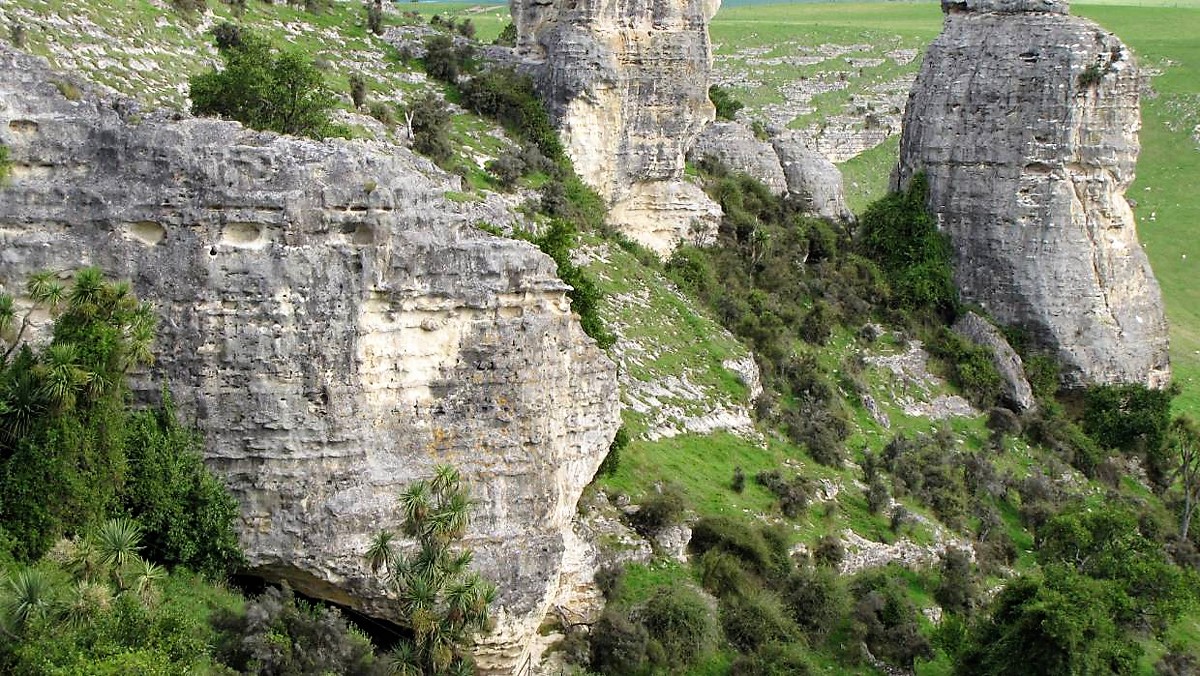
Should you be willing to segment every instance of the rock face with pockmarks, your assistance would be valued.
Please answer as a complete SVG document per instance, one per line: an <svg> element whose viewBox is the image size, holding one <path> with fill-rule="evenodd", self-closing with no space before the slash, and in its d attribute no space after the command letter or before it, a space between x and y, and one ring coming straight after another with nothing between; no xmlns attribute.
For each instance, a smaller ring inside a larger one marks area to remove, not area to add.
<svg viewBox="0 0 1200 676"><path fill-rule="evenodd" d="M137 111L134 103L85 86L78 100L65 99L44 61L0 46L0 141L11 150L12 176L0 189L0 286L12 292L35 270L69 271L92 264L114 277L127 278L160 315L154 369L135 376L136 388L151 396L167 382L183 416L199 425L207 440L206 461L228 484L241 506L241 537L252 572L385 619L393 610L379 578L361 560L374 533L401 522L396 497L403 487L445 462L460 468L479 502L466 540L482 573L499 587L497 631L486 640L479 663L486 668L512 668L554 597L576 502L599 465L620 422L615 366L579 328L552 260L527 243L491 236L473 227L478 215L444 196L458 181L405 149L370 142L312 141L247 130L237 123Z"/></svg>
<svg viewBox="0 0 1200 676"><path fill-rule="evenodd" d="M964 301L980 304L998 323L1023 327L1037 347L1053 352L1063 367L1064 385L1125 382L1161 386L1169 379L1167 331L1160 290L1137 238L1134 219L1124 193L1132 181L1139 147L1139 77L1131 52L1118 38L1092 22L1067 15L1067 3L1060 0L969 0L943 3L946 17L943 33L931 44L907 104L896 182L904 185L919 171L929 178L928 204L953 242L955 277Z"/></svg>

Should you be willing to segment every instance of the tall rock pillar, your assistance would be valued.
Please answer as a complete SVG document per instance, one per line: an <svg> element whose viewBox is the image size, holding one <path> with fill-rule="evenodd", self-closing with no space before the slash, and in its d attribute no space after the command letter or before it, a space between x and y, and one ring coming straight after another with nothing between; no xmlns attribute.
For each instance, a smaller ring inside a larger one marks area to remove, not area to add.
<svg viewBox="0 0 1200 676"><path fill-rule="evenodd" d="M537 79L578 174L610 203L612 225L660 253L667 252L694 227L714 230L721 212L697 186L683 180L685 153L703 127L715 117L707 92L712 58L707 25L719 6L719 0L661 0L657 2L580 0L511 0L511 12L519 35L518 50L524 58L536 64Z"/></svg>
<svg viewBox="0 0 1200 676"><path fill-rule="evenodd" d="M1132 181L1139 147L1139 78L1130 50L1115 36L1090 21L1068 15L1064 0L968 0L942 3L946 16L943 32L928 49L905 112L897 181L902 186L917 172L925 172L929 182L928 204L953 242L955 275L963 300L983 306L1000 323L1024 327L1037 345L1054 353L1063 367L1065 385L1128 382L1160 386L1168 381L1167 331L1160 290L1137 239L1133 215L1123 193Z"/></svg>

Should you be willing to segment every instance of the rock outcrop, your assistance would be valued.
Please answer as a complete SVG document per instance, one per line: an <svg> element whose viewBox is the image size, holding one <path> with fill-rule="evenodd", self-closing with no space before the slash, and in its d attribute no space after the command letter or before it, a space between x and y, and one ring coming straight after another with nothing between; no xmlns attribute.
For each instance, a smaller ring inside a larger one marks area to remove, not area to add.
<svg viewBox="0 0 1200 676"><path fill-rule="evenodd" d="M783 194L789 189L783 169L773 147L769 141L761 140L745 125L735 122L718 122L704 127L688 154L694 163L707 158L714 158L733 171L745 173L763 183L775 194Z"/></svg>
<svg viewBox="0 0 1200 676"><path fill-rule="evenodd" d="M444 198L452 178L403 148L366 142L317 142L246 130L236 123L137 112L129 101L86 88L78 100L65 99L44 61L0 47L0 140L12 150L12 177L0 190L0 285L12 291L35 269L69 271L89 264L127 280L159 311L158 360L151 373L138 374L138 388L152 391L166 381L183 413L206 433L208 465L224 477L241 506L243 543L253 571L311 594L387 618L392 607L377 577L361 561L373 533L400 523L396 494L443 462L461 468L479 502L467 538L478 568L499 587L498 628L481 659L482 667L512 667L554 596L576 501L601 461L619 422L615 367L577 325L552 261L527 243L489 236L473 227L472 207Z"/></svg>
<svg viewBox="0 0 1200 676"><path fill-rule="evenodd" d="M702 128L715 117L707 92L712 55L707 25L719 6L719 0L670 0L649 4L628 0L606 3L595 0L512 0L511 11L518 34L518 52L530 63L576 169L582 178L610 202L612 225L659 252L667 252L692 229L715 230L720 211L697 186L684 181L684 154Z"/></svg>
<svg viewBox="0 0 1200 676"><path fill-rule="evenodd" d="M907 104L896 183L905 185L917 172L925 172L929 183L928 204L953 242L955 277L964 300L982 305L1000 323L1023 327L1037 346L1053 352L1063 367L1064 385L1129 382L1160 386L1168 380L1167 334L1160 291L1136 236L1134 219L1123 193L1131 182L1139 146L1138 75L1129 49L1110 33L1090 21L1065 15L1067 3L1059 0L970 0L942 5L947 14L943 31L929 48Z"/></svg>
<svg viewBox="0 0 1200 676"><path fill-rule="evenodd" d="M1033 408L1037 405L1031 387L1026 377L1022 360L1001 332L994 326L974 312L967 312L957 319L952 326L953 331L975 344L985 347L991 352L992 361L1001 379L1001 399L1015 411L1022 412Z"/></svg>
<svg viewBox="0 0 1200 676"><path fill-rule="evenodd" d="M801 136L793 132L786 132L771 137L769 141L759 140L747 126L735 122L722 122L706 126L688 153L693 162L710 157L718 160L731 170L744 173L760 181L776 194L784 194L804 206L807 214L835 220L848 220L854 218L845 201L843 181L840 171L833 163L810 147Z"/></svg>
<svg viewBox="0 0 1200 676"><path fill-rule="evenodd" d="M792 132L772 138L772 143L786 178L788 196L804 206L807 213L832 220L849 220L853 218L845 200L843 180L840 170L828 159L808 146L799 136Z"/></svg>

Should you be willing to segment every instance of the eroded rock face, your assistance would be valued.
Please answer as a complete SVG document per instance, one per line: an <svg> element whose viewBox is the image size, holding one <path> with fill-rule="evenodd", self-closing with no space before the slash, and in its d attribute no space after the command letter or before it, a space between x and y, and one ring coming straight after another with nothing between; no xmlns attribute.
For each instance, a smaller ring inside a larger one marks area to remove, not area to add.
<svg viewBox="0 0 1200 676"><path fill-rule="evenodd" d="M763 183L775 194L784 194L788 187L782 166L770 142L758 139L749 128L737 122L717 122L704 128L689 153L693 163L708 157L717 159L732 171L745 173Z"/></svg>
<svg viewBox="0 0 1200 676"><path fill-rule="evenodd" d="M987 348L991 353L991 359L1001 378L1001 396L1005 403L1015 411L1019 413L1036 407L1036 402L1030 385L1026 377L1021 358L998 329L976 313L968 311L957 319L952 326L953 330L973 343Z"/></svg>
<svg viewBox="0 0 1200 676"><path fill-rule="evenodd" d="M845 200L843 179L840 170L828 159L808 146L798 134L789 133L771 139L786 179L788 197L803 205L806 213L832 220L849 220L853 218Z"/></svg>
<svg viewBox="0 0 1200 676"><path fill-rule="evenodd" d="M499 587L499 627L480 665L501 668L517 660L554 594L576 500L598 466L619 423L615 367L578 328L551 260L526 243L489 236L473 228L471 208L443 198L449 177L403 148L363 142L315 142L245 130L237 123L133 114L127 102L102 94L71 101L61 95L43 61L0 47L0 140L12 150L13 178L0 189L0 284L12 291L34 270L97 265L111 276L131 279L138 294L159 311L158 361L137 385L152 392L167 381L185 419L196 421L207 437L207 463L227 480L242 509L242 539L252 568L268 578L287 579L300 591L388 617L391 607L380 584L360 560L374 532L400 523L395 497L406 484L429 475L436 464L451 463L463 470L479 503L467 538L478 568Z"/></svg>
<svg viewBox="0 0 1200 676"><path fill-rule="evenodd" d="M916 172L925 172L929 181L928 203L953 241L956 282L965 301L981 304L1000 323L1024 327L1037 345L1054 353L1062 365L1065 385L1128 382L1159 386L1168 381L1167 333L1159 288L1137 239L1134 219L1123 193L1130 184L1139 147L1138 77L1130 50L1114 36L1090 21L1064 15L1066 2L981 0L942 5L947 13L944 29L928 50L907 106L897 179L905 185Z"/></svg>
<svg viewBox="0 0 1200 676"><path fill-rule="evenodd" d="M714 118L714 109L707 95L712 53L707 28L720 0L665 0L657 3L550 0L511 0L510 8L518 33L518 52L535 65L535 74L578 174L610 202L612 224L657 251L666 252L694 226L715 231L719 212L700 190L683 181L684 154L704 125Z"/></svg>

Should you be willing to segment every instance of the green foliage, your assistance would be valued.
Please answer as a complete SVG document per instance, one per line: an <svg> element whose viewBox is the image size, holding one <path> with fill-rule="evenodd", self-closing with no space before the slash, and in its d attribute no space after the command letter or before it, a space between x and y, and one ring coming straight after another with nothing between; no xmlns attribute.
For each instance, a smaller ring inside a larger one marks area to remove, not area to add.
<svg viewBox="0 0 1200 676"><path fill-rule="evenodd" d="M742 676L808 676L819 673L802 644L794 642L788 643L767 643L760 646L753 654L740 656L734 663L732 673Z"/></svg>
<svg viewBox="0 0 1200 676"><path fill-rule="evenodd" d="M738 100L726 89L718 85L710 85L708 95L716 110L716 119L721 120L734 120L738 112L744 108L744 104Z"/></svg>
<svg viewBox="0 0 1200 676"><path fill-rule="evenodd" d="M149 363L154 321L149 306L136 300L126 283L107 283L98 269L79 270L70 289L44 272L30 277L25 293L56 315L51 343L38 353L20 342L30 315L18 318L10 297L0 295L0 328L14 334L0 366L0 489L6 498L0 504L0 527L12 538L11 551L19 560L35 560L61 537L87 532L114 515L133 515L145 535L147 557L160 564L185 564L216 576L227 572L242 560L233 528L237 508L223 487L202 465L200 438L175 423L168 396L163 410L137 413L127 407L129 392L125 374L133 365Z"/></svg>
<svg viewBox="0 0 1200 676"><path fill-rule="evenodd" d="M225 68L195 75L190 80L189 92L193 114L222 117L237 120L252 128L315 138L345 134L330 122L329 114L336 100L317 68L300 52L277 52L268 40L243 28L238 44L230 44L219 51Z"/></svg>
<svg viewBox="0 0 1200 676"><path fill-rule="evenodd" d="M977 603L979 593L969 556L965 550L949 548L942 553L939 568L940 577L934 592L934 597L945 611L960 614L969 613Z"/></svg>
<svg viewBox="0 0 1200 676"><path fill-rule="evenodd" d="M576 237L574 226L564 219L552 219L548 228L533 243L556 262L558 277L572 288L567 294L572 302L572 310L580 316L580 324L586 334L594 339L602 349L608 349L615 341L615 337L607 330L599 313L601 293L595 283L582 268L574 264L571 259L571 253Z"/></svg>
<svg viewBox="0 0 1200 676"><path fill-rule="evenodd" d="M556 163L562 163L565 158L563 146L544 106L534 90L532 79L527 75L518 73L510 69L498 68L489 70L473 77L460 87L464 106L503 125L508 131L523 140L535 144L544 156Z"/></svg>
<svg viewBox="0 0 1200 676"><path fill-rule="evenodd" d="M877 262L887 278L896 299L904 308L931 308L944 312L951 312L958 301L951 266L951 248L947 237L938 231L936 222L925 206L928 187L924 175L913 176L907 191L888 195L869 206L860 220L858 243L863 254Z"/></svg>
<svg viewBox="0 0 1200 676"><path fill-rule="evenodd" d="M337 610L307 604L295 598L289 587L271 587L258 597L248 602L243 612L224 612L215 616L212 622L219 636L215 653L222 663L243 674L385 674L384 665L373 655L371 643L366 637L350 626Z"/></svg>
<svg viewBox="0 0 1200 676"><path fill-rule="evenodd" d="M610 444L608 453L605 457L597 471L597 476L610 476L616 473L620 462L620 453L629 443L630 437L626 428L623 424L617 431L612 442Z"/></svg>
<svg viewBox="0 0 1200 676"><path fill-rule="evenodd" d="M907 594L900 575L890 568L873 570L859 575L851 584L851 591L856 600L853 612L855 633L862 638L875 656L895 665L911 671L917 658L929 659L933 656L931 643L921 633L917 624L918 611Z"/></svg>
<svg viewBox="0 0 1200 676"><path fill-rule="evenodd" d="M720 601L720 620L727 640L735 647L744 652L753 652L768 643L791 643L799 638L799 629L776 595L762 591L750 591L745 593L726 595Z"/></svg>
<svg viewBox="0 0 1200 676"><path fill-rule="evenodd" d="M1116 449L1128 454L1145 455L1147 473L1156 484L1164 485L1171 468L1169 453L1165 443L1171 419L1171 401L1179 392L1178 388L1152 389L1140 384L1093 386L1086 391L1082 421L1083 431L1104 448Z"/></svg>
<svg viewBox="0 0 1200 676"><path fill-rule="evenodd" d="M350 92L352 103L356 110L361 108L366 101L368 90L367 82L360 73L352 73L349 78Z"/></svg>
<svg viewBox="0 0 1200 676"><path fill-rule="evenodd" d="M10 149L5 145L0 142L0 187L2 187L4 182L11 176L12 164L10 157Z"/></svg>
<svg viewBox="0 0 1200 676"><path fill-rule="evenodd" d="M805 566L798 569L789 576L780 593L800 629L811 639L823 638L847 614L849 607L849 597L836 572L830 568Z"/></svg>
<svg viewBox="0 0 1200 676"><path fill-rule="evenodd" d="M496 588L469 569L473 554L457 546L468 526L473 502L457 470L447 465L437 466L431 479L418 481L404 490L399 500L404 519L401 525L402 534L416 541L418 548L414 554L403 556L391 551L391 533L382 532L364 558L374 570L386 570L388 582L399 601L401 623L412 632L411 639L402 639L390 657L398 669L415 670L407 673L443 673L474 668L471 650L475 636L489 627L490 606L495 598Z"/></svg>
<svg viewBox="0 0 1200 676"><path fill-rule="evenodd" d="M366 13L368 30L375 35L382 35L384 31L383 20L383 12L381 0L375 0L365 3L364 8Z"/></svg>
<svg viewBox="0 0 1200 676"><path fill-rule="evenodd" d="M493 44L501 46L515 47L518 35L515 24L510 21L504 25L498 36L493 42Z"/></svg>
<svg viewBox="0 0 1200 676"><path fill-rule="evenodd" d="M433 159L435 163L444 168L448 166L453 156L453 149L450 139L450 118L443 101L434 94L430 93L418 100L410 110L412 117L411 127L413 136L413 149Z"/></svg>
<svg viewBox="0 0 1200 676"><path fill-rule="evenodd" d="M609 605L593 626L590 635L591 668L598 673L615 675L638 674L644 670L647 660L647 649L649 641L649 635L645 626L631 618L629 613Z"/></svg>
<svg viewBox="0 0 1200 676"><path fill-rule="evenodd" d="M202 458L203 441L200 435L181 426L176 419L170 397L165 395L162 407L155 411L144 411L131 414L126 422L126 451L130 470L128 482L121 494L121 505L148 531L144 540L146 554L152 560L171 565L180 565L217 579L234 572L243 562L235 528L238 512L237 506L224 485L205 468Z"/></svg>
<svg viewBox="0 0 1200 676"><path fill-rule="evenodd" d="M948 379L957 386L976 405L982 407L993 405L998 401L1002 387L1002 379L993 361L992 351L986 346L975 344L952 330L941 326L927 345L930 352L939 359L946 370Z"/></svg>
<svg viewBox="0 0 1200 676"><path fill-rule="evenodd" d="M632 519L635 526L641 533L649 535L670 526L677 525L682 519L686 505L684 497L680 489L672 484L667 484L658 491L651 494L643 500L639 510L635 513Z"/></svg>
<svg viewBox="0 0 1200 676"><path fill-rule="evenodd" d="M425 44L426 54L424 58L425 70L430 77L449 84L456 84L460 75L470 71L472 66L473 49L468 45L456 46L452 37L445 35L435 35L426 39Z"/></svg>
<svg viewBox="0 0 1200 676"><path fill-rule="evenodd" d="M956 662L956 673L966 675L1027 675L1034 676L1135 673L1136 661L1142 650L1138 645L1120 632L1112 617L1114 608L1111 584L1090 578L1066 568L1054 566L1046 569L1044 577L1023 576L1006 584L992 604L990 613L973 627L963 653Z"/></svg>
<svg viewBox="0 0 1200 676"><path fill-rule="evenodd" d="M718 633L713 610L694 589L686 585L675 585L659 589L647 602L641 612L641 619L650 637L650 641L661 646L661 651L651 651L652 661L673 669L682 669L694 663L702 656L714 648Z"/></svg>
<svg viewBox="0 0 1200 676"><path fill-rule="evenodd" d="M748 528L744 522L728 517L704 517L693 525L692 536L689 546L694 553L702 555L712 550L723 551L735 557L750 570L762 576L776 570L777 561L761 532L756 528Z"/></svg>

